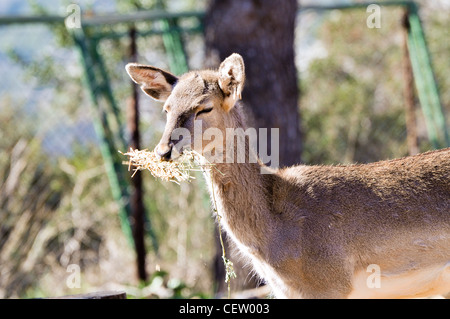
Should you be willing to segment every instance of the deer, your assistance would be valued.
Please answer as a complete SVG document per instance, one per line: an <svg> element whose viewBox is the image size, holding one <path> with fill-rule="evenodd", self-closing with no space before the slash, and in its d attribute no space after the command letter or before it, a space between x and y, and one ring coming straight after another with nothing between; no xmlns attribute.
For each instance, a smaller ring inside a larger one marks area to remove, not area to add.
<svg viewBox="0 0 450 319"><path fill-rule="evenodd" d="M217 169L204 172L209 191L216 201L221 224L244 258L248 258L258 276L267 283L275 298L418 298L445 294L450 291L450 147L401 158L364 164L328 165L298 165L289 167L273 168L260 161L237 161L236 156L215 162ZM192 138L184 142L208 159L214 153L208 149L211 140L202 134L195 134L194 123L200 123L201 133L212 127L224 132L228 129L247 129L247 122L241 97L245 81L244 59L238 54L234 53L222 61L218 69L191 71L179 76L153 66L129 62L125 68L131 78L148 96L163 103L163 109L167 114L165 129L155 151L162 161L176 160L179 141L172 134L179 128L187 129ZM239 150L224 152L228 144L225 140L216 144L217 153L236 155ZM245 152L249 159L252 151L245 136Z"/></svg>

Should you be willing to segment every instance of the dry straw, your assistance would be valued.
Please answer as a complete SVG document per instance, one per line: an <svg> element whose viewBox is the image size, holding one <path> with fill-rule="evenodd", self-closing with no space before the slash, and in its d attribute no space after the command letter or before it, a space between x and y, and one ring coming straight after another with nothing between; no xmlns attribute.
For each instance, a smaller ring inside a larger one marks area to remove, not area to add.
<svg viewBox="0 0 450 319"><path fill-rule="evenodd" d="M178 184L184 181L188 182L196 178L190 173L197 171L205 171L213 168L220 173L217 169L200 154L192 150L184 150L182 155L174 161L161 161L154 151L131 149L126 153L118 152L129 157L129 161L123 163L128 166L130 172L133 166L133 171L132 178L139 170L148 170L155 178L159 178L164 181L174 182ZM228 285L228 298L230 298L230 284L231 278L236 277L233 267L233 263L226 257L225 247L222 237L221 220L221 216L217 210L217 207L214 192L212 190L213 209L217 216L220 240L222 248L222 258L225 266L226 274L225 281ZM213 182L211 178L211 186Z"/></svg>
<svg viewBox="0 0 450 319"><path fill-rule="evenodd" d="M161 161L154 151L140 150L130 148L130 151L126 153L120 153L129 157L129 162L122 162L127 165L130 172L133 166L133 173L132 178L136 173L137 171L144 170L148 170L155 178L159 178L164 181L170 181L179 184L184 181L190 181L196 178L190 173L207 169L210 169L214 165L206 161L206 160L202 155L192 150L185 150L181 156L174 161Z"/></svg>

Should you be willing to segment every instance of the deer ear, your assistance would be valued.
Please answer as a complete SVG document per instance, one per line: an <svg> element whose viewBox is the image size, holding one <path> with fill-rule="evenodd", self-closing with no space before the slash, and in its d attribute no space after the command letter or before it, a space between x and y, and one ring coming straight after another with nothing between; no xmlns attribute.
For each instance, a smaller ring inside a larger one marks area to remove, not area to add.
<svg viewBox="0 0 450 319"><path fill-rule="evenodd" d="M243 59L241 55L234 53L231 55L222 62L219 68L219 78L218 82L221 89L225 95L225 99L223 105L227 112L229 111L241 97L242 92L245 80L245 68Z"/></svg>
<svg viewBox="0 0 450 319"><path fill-rule="evenodd" d="M178 78L170 73L155 67L134 63L130 63L126 65L126 70L129 75L134 82L138 84L145 93L154 99L160 101L164 101L168 98L171 93L174 86L178 80Z"/></svg>

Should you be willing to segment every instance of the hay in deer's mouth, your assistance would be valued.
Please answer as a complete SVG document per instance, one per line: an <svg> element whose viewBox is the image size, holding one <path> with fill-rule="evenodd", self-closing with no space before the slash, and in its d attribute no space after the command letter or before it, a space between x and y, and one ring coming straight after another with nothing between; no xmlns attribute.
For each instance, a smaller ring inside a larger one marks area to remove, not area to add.
<svg viewBox="0 0 450 319"><path fill-rule="evenodd" d="M129 172L133 168L133 177L139 170L148 170L156 178L158 178L164 181L170 181L178 184L184 181L189 181L196 178L192 174L192 172L210 169L213 165L206 160L202 155L192 150L185 150L175 161L163 161L156 155L154 151L131 149L126 153L119 152L124 155L129 157L129 161L122 163L128 165Z"/></svg>
<svg viewBox="0 0 450 319"><path fill-rule="evenodd" d="M195 171L204 171L213 168L223 175L216 167L200 154L192 150L185 150L175 161L163 161L156 155L154 151L140 150L130 148L130 151L126 153L118 152L129 157L129 162L122 162L127 165L130 172L132 166L134 171L132 177L140 170L148 170L154 177L159 178L165 181L170 181L179 184L183 181L189 181L196 178L191 173ZM213 211L217 214L218 222L219 234L222 250L222 257L226 271L225 280L228 286L228 298L230 298L230 283L231 279L236 277L232 262L226 257L225 247L222 237L221 220L221 216L217 210L217 206L213 192ZM213 182L211 178L211 186Z"/></svg>

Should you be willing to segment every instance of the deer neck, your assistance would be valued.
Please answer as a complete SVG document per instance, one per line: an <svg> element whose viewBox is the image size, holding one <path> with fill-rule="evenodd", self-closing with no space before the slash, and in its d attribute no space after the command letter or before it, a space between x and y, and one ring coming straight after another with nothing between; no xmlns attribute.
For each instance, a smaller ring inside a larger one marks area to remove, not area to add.
<svg viewBox="0 0 450 319"><path fill-rule="evenodd" d="M227 156L226 162L215 163L213 168L205 173L211 197L214 201L220 221L226 230L228 235L235 240L241 249L253 251L261 251L260 247L266 243L267 233L268 227L270 223L270 197L272 192L270 190L270 176L260 172L266 167L259 161L251 160L250 153L251 151L246 138L245 143L245 161L241 163L238 159L238 142L234 146L234 159L230 160ZM246 129L244 125L238 121L234 127Z"/></svg>

